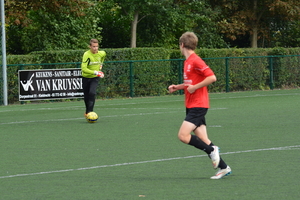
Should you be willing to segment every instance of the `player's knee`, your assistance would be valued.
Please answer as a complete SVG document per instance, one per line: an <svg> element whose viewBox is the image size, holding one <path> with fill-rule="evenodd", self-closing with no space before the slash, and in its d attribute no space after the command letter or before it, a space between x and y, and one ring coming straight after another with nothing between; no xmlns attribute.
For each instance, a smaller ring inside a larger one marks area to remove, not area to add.
<svg viewBox="0 0 300 200"><path fill-rule="evenodd" d="M92 98L96 96L96 92L89 92L89 97Z"/></svg>
<svg viewBox="0 0 300 200"><path fill-rule="evenodd" d="M184 134L180 133L178 135L178 139L182 142L188 144L190 140L190 134L186 135L188 134Z"/></svg>

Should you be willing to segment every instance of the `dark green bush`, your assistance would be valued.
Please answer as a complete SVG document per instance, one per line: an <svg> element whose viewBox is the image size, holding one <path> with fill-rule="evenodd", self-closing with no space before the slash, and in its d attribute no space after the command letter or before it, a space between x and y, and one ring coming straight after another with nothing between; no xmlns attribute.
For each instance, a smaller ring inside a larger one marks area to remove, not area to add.
<svg viewBox="0 0 300 200"><path fill-rule="evenodd" d="M199 49L196 51L214 71L219 81L209 86L211 92L239 91L268 89L273 84L274 88L296 87L300 87L300 56L287 56L290 55L300 55L300 48L250 49ZM98 90L99 98L108 98L138 96L143 96L164 95L168 93L166 89L169 84L176 84L182 82L182 68L184 59L179 50L166 49L162 48L125 48L123 49L105 49L107 56L103 68L105 74L105 78L101 80ZM82 56L86 50L68 50L64 51L33 52L28 55L7 55L7 66L9 104L18 101L18 70L23 69L75 68L80 68ZM270 69L273 69L274 78L270 80ZM49 63L56 63L56 65L52 65Z"/></svg>

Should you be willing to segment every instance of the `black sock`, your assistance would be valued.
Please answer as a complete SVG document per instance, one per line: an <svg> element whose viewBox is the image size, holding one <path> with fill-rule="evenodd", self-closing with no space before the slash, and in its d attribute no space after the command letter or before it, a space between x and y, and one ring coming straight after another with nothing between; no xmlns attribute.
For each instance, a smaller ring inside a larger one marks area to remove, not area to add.
<svg viewBox="0 0 300 200"><path fill-rule="evenodd" d="M208 154L209 154L214 150L213 147L210 146L205 143L199 138L195 135L191 135L191 139L189 143L188 144L193 146L199 149L204 151Z"/></svg>
<svg viewBox="0 0 300 200"><path fill-rule="evenodd" d="M218 167L218 168L222 169L226 169L227 167L227 165L221 157L220 155L220 161ZM208 146L214 146L214 144L212 143ZM208 154L209 158L210 158L210 157Z"/></svg>

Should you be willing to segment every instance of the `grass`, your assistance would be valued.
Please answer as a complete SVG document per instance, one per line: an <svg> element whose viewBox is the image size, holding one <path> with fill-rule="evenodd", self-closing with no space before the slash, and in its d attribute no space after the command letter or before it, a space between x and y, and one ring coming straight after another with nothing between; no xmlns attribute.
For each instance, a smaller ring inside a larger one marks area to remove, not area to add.
<svg viewBox="0 0 300 200"><path fill-rule="evenodd" d="M299 127L300 89L288 90L259 91L211 94L211 108L207 114L208 132L211 140L221 148L221 156L233 170L233 174L220 180L210 180L209 177L215 173L207 156L202 152L177 140L177 133L185 114L183 96L168 96L127 99L97 100L95 110L100 117L96 124L87 123L83 117L84 108L83 101L73 102L17 105L0 107L0 153L0 188L1 192L0 199L8 200L21 199L59 199L86 200L95 199L114 200L149 199L153 200L168 199L250 199L298 199L300 195L298 183L300 176L298 172L300 142Z"/></svg>

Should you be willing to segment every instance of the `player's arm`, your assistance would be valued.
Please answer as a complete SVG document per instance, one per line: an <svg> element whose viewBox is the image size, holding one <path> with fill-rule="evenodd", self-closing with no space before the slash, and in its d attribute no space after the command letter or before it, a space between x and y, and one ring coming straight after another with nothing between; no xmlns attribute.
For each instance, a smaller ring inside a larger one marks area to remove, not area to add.
<svg viewBox="0 0 300 200"><path fill-rule="evenodd" d="M217 79L215 75L211 75L211 76L206 77L204 80L194 85L185 85L188 86L187 89L189 93L193 93L198 89L209 85L216 81Z"/></svg>
<svg viewBox="0 0 300 200"><path fill-rule="evenodd" d="M98 53L100 57L100 62L99 71L101 71L102 70L104 61L106 56L106 52L104 51L99 51Z"/></svg>
<svg viewBox="0 0 300 200"><path fill-rule="evenodd" d="M99 52L101 64L103 64L106 57L106 52L105 51L101 51Z"/></svg>
<svg viewBox="0 0 300 200"><path fill-rule="evenodd" d="M90 70L88 67L90 60L89 56L88 56L86 52L83 56L81 65L81 69L84 73L89 74L94 74L94 70Z"/></svg>
<svg viewBox="0 0 300 200"><path fill-rule="evenodd" d="M180 90L184 89L184 84L179 84L177 85L171 85L168 87L169 93L172 93L178 90Z"/></svg>

